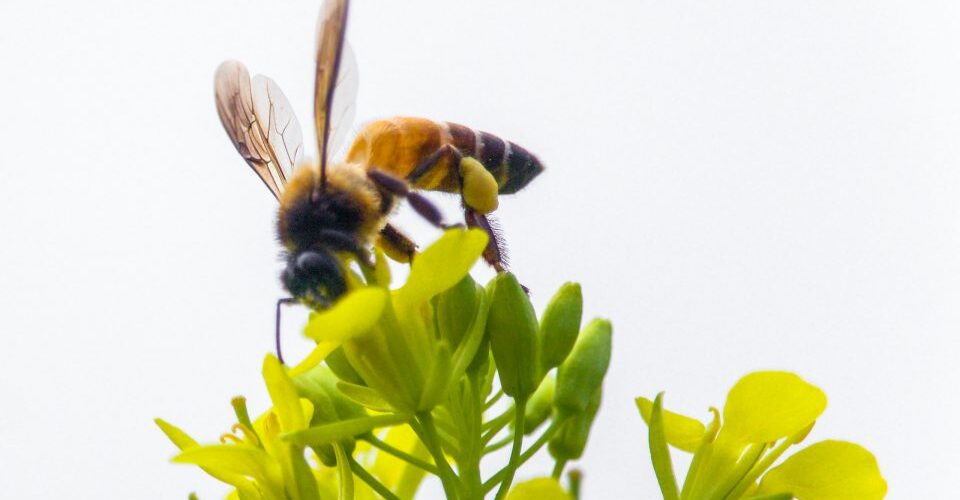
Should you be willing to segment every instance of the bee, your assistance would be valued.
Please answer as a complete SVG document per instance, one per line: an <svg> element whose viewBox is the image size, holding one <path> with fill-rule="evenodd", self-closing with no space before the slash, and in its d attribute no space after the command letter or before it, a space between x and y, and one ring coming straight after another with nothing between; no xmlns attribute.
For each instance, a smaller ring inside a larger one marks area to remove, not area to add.
<svg viewBox="0 0 960 500"><path fill-rule="evenodd" d="M243 63L232 61L223 62L215 73L215 97L219 117L234 146L279 202L276 233L283 246L286 265L280 280L292 296L277 303L279 336L279 305L298 301L314 308L325 308L346 291L344 255L353 255L361 265L370 265L370 249L374 244L395 261L411 262L418 246L388 220L402 198L421 216L438 228L447 228L439 209L418 191L439 191L461 195L466 225L483 229L491 238L483 258L498 271L504 271L503 240L487 216L498 207L498 195L518 192L544 169L534 154L511 142L458 124L406 117L375 121L363 127L339 164L331 160L352 122L358 80L355 59L345 40L349 0L328 0L321 10L317 26L314 115L318 156L316 164L302 160L304 146L301 128L287 99L273 80L260 74L251 78Z"/></svg>

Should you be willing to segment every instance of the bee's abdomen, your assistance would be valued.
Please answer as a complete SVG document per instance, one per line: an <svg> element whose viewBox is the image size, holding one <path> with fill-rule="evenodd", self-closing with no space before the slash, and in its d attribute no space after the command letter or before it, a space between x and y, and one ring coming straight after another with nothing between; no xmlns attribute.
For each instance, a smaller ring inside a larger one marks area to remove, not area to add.
<svg viewBox="0 0 960 500"><path fill-rule="evenodd" d="M534 178L543 171L543 167L539 160L531 153L522 147L512 142L504 140L490 133L475 130L459 124L447 122L446 125L450 133L453 145L464 155L477 158L498 182L500 194L511 194L515 193L524 187Z"/></svg>

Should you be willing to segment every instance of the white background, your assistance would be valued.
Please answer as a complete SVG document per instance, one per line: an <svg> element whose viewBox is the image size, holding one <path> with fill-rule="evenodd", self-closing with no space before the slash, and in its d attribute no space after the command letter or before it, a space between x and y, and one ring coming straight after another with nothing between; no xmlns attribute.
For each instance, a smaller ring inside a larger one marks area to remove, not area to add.
<svg viewBox="0 0 960 500"><path fill-rule="evenodd" d="M602 410L584 460L586 498L655 498L657 491L632 397L666 389L668 407L706 418L707 405L721 405L728 387L750 369L793 369L826 391L831 404L809 439L844 438L864 444L878 456L893 498L941 497L956 490L960 443L956 432L960 347L960 13L954 1L527 2L433 1L381 2L358 0L349 31L362 71L358 119L405 114L457 121L510 138L538 153L549 169L519 196L503 200L499 215L511 244L513 265L540 308L564 279L583 282L587 313L613 318L616 346ZM183 498L192 490L216 499L225 489L195 469L166 462L175 451L151 422L161 415L203 440L213 440L233 420L228 398L243 392L257 410L266 403L258 366L271 345L273 302L281 294L272 224L276 203L232 149L218 122L212 99L212 71L223 58L238 58L282 84L308 130L316 1L125 1L55 2L4 0L0 5L0 239L0 496L7 498ZM404 211L398 221L425 243L437 234ZM548 472L549 463L524 468L522 477ZM303 313L289 316L287 331L298 329ZM457 205L447 198L442 206L452 219Z"/></svg>

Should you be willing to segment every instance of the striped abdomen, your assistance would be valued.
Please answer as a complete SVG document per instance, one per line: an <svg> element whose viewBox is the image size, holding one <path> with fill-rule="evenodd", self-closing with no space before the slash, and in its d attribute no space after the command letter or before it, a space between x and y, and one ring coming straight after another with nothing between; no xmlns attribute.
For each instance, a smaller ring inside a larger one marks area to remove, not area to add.
<svg viewBox="0 0 960 500"><path fill-rule="evenodd" d="M425 158L447 144L454 146L464 155L478 159L495 178L501 194L513 194L525 186L543 170L543 166L533 154L520 146L489 133L477 131L459 124L444 122L436 122L420 118L401 117L388 120L380 120L369 124L360 132L347 154L346 162L361 163L366 168L376 168L390 172L402 178L407 178ZM413 182L417 188L457 193L460 188L457 171L449 158L443 158L431 169Z"/></svg>

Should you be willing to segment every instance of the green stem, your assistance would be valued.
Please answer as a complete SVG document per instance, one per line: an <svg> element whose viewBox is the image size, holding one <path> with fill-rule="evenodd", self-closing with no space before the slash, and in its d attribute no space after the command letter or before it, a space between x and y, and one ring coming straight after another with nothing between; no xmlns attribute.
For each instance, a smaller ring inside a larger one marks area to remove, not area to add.
<svg viewBox="0 0 960 500"><path fill-rule="evenodd" d="M444 455L432 416L428 410L418 414L419 426L414 427L420 438L431 454L438 467L439 476L448 500L454 500L459 498L459 479L447 461Z"/></svg>
<svg viewBox="0 0 960 500"><path fill-rule="evenodd" d="M483 455L489 454L502 448L512 443L514 438L513 436L507 436L492 444L487 445L483 450Z"/></svg>
<svg viewBox="0 0 960 500"><path fill-rule="evenodd" d="M421 469L435 475L440 475L436 466L395 447L371 434L369 434L360 438L380 450Z"/></svg>
<svg viewBox="0 0 960 500"><path fill-rule="evenodd" d="M355 474L382 497L387 500L400 500L399 498L360 464L352 457L348 457L350 466L354 474Z"/></svg>
<svg viewBox="0 0 960 500"><path fill-rule="evenodd" d="M339 473L339 500L354 500L354 494L353 473L350 464L351 459L340 443L332 443L337 461Z"/></svg>
<svg viewBox="0 0 960 500"><path fill-rule="evenodd" d="M489 420L482 425L482 430L486 431L494 429L498 430L503 428L506 425L514 418L513 414L516 408L512 405L499 415Z"/></svg>
<svg viewBox="0 0 960 500"><path fill-rule="evenodd" d="M566 459L556 459L554 467L552 473L552 478L559 480L562 474L567 461Z"/></svg>
<svg viewBox="0 0 960 500"><path fill-rule="evenodd" d="M501 388L500 390L484 403L483 407L483 411L489 410L504 394Z"/></svg>
<svg viewBox="0 0 960 500"><path fill-rule="evenodd" d="M582 478L582 472L577 469L573 469L568 473L569 483L569 489L571 497L575 500L579 500L580 496L580 489Z"/></svg>
<svg viewBox="0 0 960 500"><path fill-rule="evenodd" d="M506 497L516 472L520 465L519 461L521 453L524 434L525 416L527 399L524 398L515 400L515 420L513 445L506 475L495 497L496 500L502 500Z"/></svg>
<svg viewBox="0 0 960 500"><path fill-rule="evenodd" d="M567 419L562 419L558 421L553 421L543 434L525 451L520 455L519 464L521 466L542 448L553 436L557 431L562 423ZM508 466L500 470L483 483L483 491L486 493L493 489L494 486L500 482L503 475L507 473Z"/></svg>

